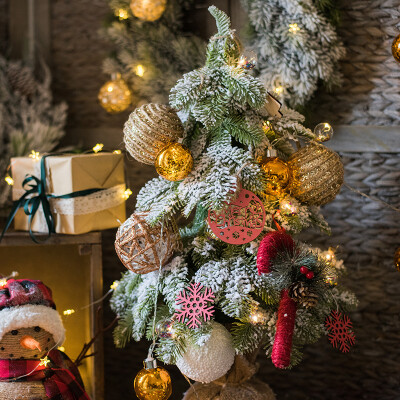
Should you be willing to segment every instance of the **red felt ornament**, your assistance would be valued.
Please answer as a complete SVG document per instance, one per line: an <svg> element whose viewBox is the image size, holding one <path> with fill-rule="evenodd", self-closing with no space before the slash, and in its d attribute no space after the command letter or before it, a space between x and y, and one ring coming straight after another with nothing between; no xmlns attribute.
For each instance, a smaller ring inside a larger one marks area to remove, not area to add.
<svg viewBox="0 0 400 400"><path fill-rule="evenodd" d="M257 266L259 274L263 273L267 273L271 272L271 268L273 261L281 251L287 251L293 253L295 246L295 244L291 236L282 230L270 232L265 235L260 244L257 255Z"/></svg>
<svg viewBox="0 0 400 400"><path fill-rule="evenodd" d="M343 315L337 311L332 311L330 315L326 319L325 326L329 333L328 336L330 342L334 348L337 348L344 353L348 352L351 346L355 344L355 335L352 329L352 323L350 319L347 315Z"/></svg>
<svg viewBox="0 0 400 400"><path fill-rule="evenodd" d="M281 291L281 297L278 312L278 317L275 336L272 351L272 356L271 356L273 364L278 368L286 368L290 365L290 361L294 328L297 308L296 302L290 298L287 289Z"/></svg>
<svg viewBox="0 0 400 400"><path fill-rule="evenodd" d="M266 218L265 211L262 201L252 192L244 189L241 189L236 199L230 203L220 212L209 210L208 217L208 223L212 231L218 238L227 243L239 245L251 242L261 233L264 227Z"/></svg>

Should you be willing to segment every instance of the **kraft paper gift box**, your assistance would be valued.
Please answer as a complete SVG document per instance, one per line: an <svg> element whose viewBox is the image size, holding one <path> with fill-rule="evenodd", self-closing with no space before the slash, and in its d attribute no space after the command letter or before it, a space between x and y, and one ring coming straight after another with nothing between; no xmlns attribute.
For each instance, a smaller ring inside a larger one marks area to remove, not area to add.
<svg viewBox="0 0 400 400"><path fill-rule="evenodd" d="M50 205L56 232L66 234L78 234L118 227L126 218L124 193L125 189L123 154L105 153L85 154L51 155L45 158L46 176L46 193L60 196L87 189L106 189L87 195L69 199L49 199ZM29 157L17 157L11 159L11 168L14 184L12 191L13 200L17 200L25 193L22 184L27 175L33 175L40 178L40 170L41 160L34 159ZM41 205L32 220L31 228L32 232L48 232L48 229ZM28 217L23 209L19 209L14 219L14 226L16 230L29 231Z"/></svg>

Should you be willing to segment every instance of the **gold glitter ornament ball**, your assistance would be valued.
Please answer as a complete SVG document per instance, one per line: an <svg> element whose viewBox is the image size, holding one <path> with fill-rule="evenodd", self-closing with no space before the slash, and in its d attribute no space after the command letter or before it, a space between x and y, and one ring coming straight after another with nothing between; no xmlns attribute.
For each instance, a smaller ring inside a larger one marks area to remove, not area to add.
<svg viewBox="0 0 400 400"><path fill-rule="evenodd" d="M396 61L400 62L400 33L394 40L392 43L392 48L391 46L392 52L392 54Z"/></svg>
<svg viewBox="0 0 400 400"><path fill-rule="evenodd" d="M134 16L144 21L152 22L157 20L161 17L165 10L167 4L167 0L132 0L130 3L130 7L132 12Z"/></svg>
<svg viewBox="0 0 400 400"><path fill-rule="evenodd" d="M115 74L110 81L106 82L101 88L98 95L98 99L101 105L108 113L113 114L119 113L127 109L131 105L132 101L132 94L124 80L122 79L120 74Z"/></svg>
<svg viewBox="0 0 400 400"><path fill-rule="evenodd" d="M178 181L183 179L189 174L193 167L193 158L189 150L184 146L178 143L172 143L166 147L158 154L155 162L155 166L157 173L167 180L172 181Z"/></svg>
<svg viewBox="0 0 400 400"><path fill-rule="evenodd" d="M400 246L396 251L394 255L394 263L396 268L400 273Z"/></svg>
<svg viewBox="0 0 400 400"><path fill-rule="evenodd" d="M171 396L172 392L172 385L170 375L164 368L158 367L153 369L142 369L136 376L134 382L134 389L137 397L141 400L167 400Z"/></svg>
<svg viewBox="0 0 400 400"><path fill-rule="evenodd" d="M138 161L151 166L155 161L158 154L165 146L183 136L184 130L183 124L174 110L168 106L160 104L150 103L137 108L131 113L128 120L124 126L124 140L126 148L130 155Z"/></svg>
<svg viewBox="0 0 400 400"><path fill-rule="evenodd" d="M288 162L292 177L289 189L293 196L305 204L318 206L323 205L333 200L339 192L343 183L344 177L344 170L342 162L338 154L331 150L320 144L311 144L294 153L290 158Z"/></svg>

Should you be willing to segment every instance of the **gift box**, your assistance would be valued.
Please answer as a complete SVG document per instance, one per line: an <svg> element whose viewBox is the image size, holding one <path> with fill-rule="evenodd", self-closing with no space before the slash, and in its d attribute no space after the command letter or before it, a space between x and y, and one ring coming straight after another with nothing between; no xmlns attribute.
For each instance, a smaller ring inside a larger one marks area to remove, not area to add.
<svg viewBox="0 0 400 400"><path fill-rule="evenodd" d="M13 200L18 201L34 185L40 186L44 179L45 194L54 223L55 232L66 234L79 234L117 227L126 219L125 206L125 183L123 154L105 153L93 154L77 154L47 155L44 160L27 157L17 157L11 159L11 170L14 182L12 193ZM49 226L45 214L47 208L42 196L37 211L29 223L29 216L25 214L24 207L19 208L14 217L14 226L16 230L20 230L36 232L49 232ZM31 176L36 177L23 187L23 181ZM40 197L36 192L26 198Z"/></svg>

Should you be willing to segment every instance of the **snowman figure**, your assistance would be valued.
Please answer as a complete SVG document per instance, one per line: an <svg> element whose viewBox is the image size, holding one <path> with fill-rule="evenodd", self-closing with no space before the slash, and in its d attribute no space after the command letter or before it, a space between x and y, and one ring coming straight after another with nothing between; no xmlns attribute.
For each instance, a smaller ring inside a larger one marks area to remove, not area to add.
<svg viewBox="0 0 400 400"><path fill-rule="evenodd" d="M65 330L60 316L56 310L51 290L39 280L9 279L0 289L0 400L45 400L49 399L58 400L91 400L86 393L78 370L74 363L62 352L57 349L65 340Z"/></svg>

